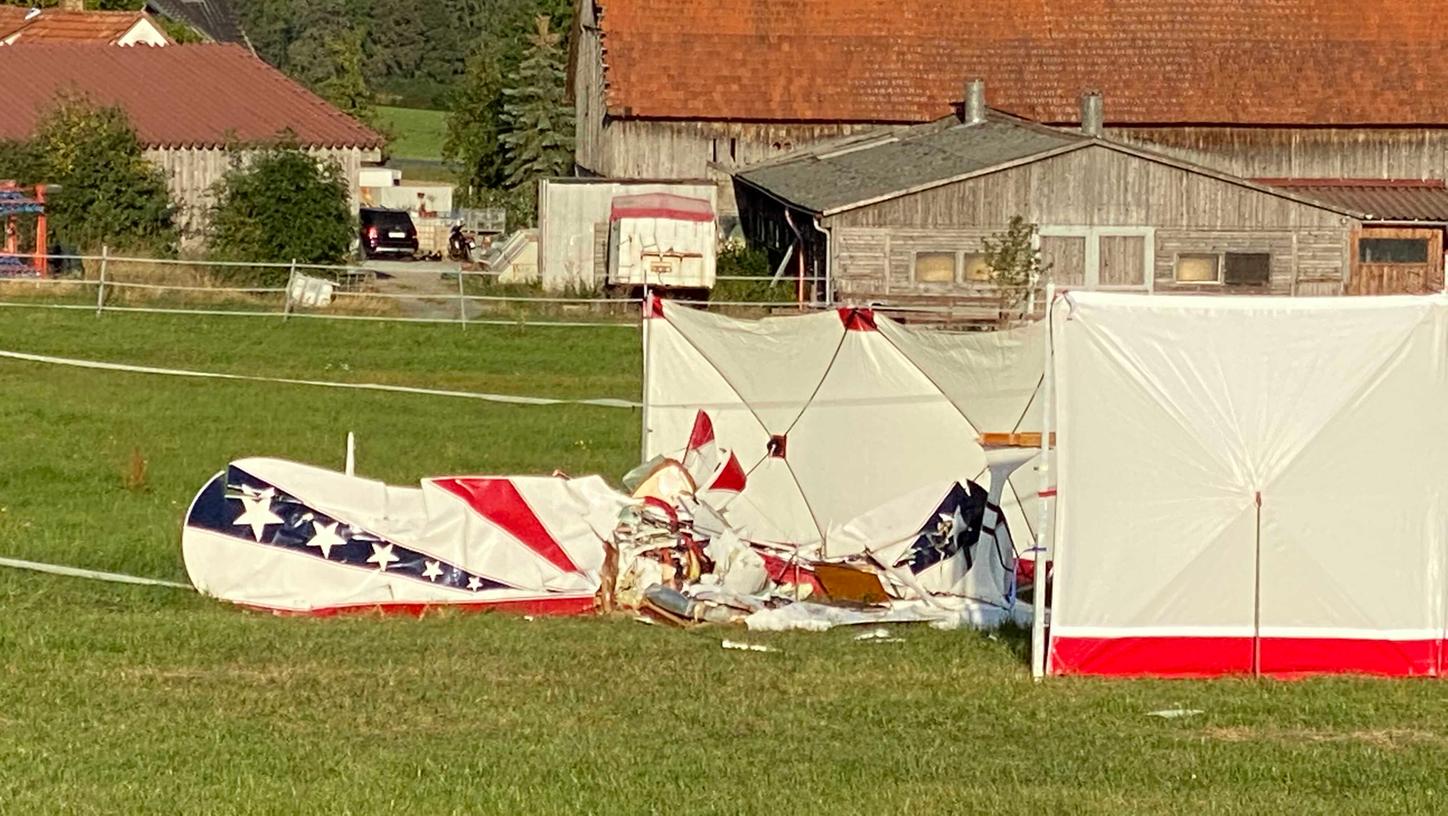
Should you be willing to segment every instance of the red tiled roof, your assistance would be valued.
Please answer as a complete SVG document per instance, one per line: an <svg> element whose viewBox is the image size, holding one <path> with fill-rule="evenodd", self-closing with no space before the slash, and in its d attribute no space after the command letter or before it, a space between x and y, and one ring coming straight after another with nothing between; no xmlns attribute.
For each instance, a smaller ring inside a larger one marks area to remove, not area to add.
<svg viewBox="0 0 1448 816"><path fill-rule="evenodd" d="M10 34L22 26L31 10L20 6L0 5L0 38Z"/></svg>
<svg viewBox="0 0 1448 816"><path fill-rule="evenodd" d="M290 130L302 145L320 147L379 147L383 137L340 111L239 46L226 44L183 44L160 48L78 44L16 45L0 47L0 104L0 139L24 139L34 132L39 115L63 92L80 93L98 104L118 105L127 112L142 142L149 146L220 147L232 142L270 139Z"/></svg>
<svg viewBox="0 0 1448 816"><path fill-rule="evenodd" d="M66 42L113 43L124 35L140 21L148 18L143 12L107 11L68 11L57 9L46 9L29 21L23 19L20 25L0 25L0 36L6 36L20 29L20 35L16 42L25 44ZM0 18L0 23L9 22Z"/></svg>
<svg viewBox="0 0 1448 816"><path fill-rule="evenodd" d="M1448 222L1448 184L1442 180L1392 179L1339 179L1275 178L1256 180L1257 182L1370 215L1372 220Z"/></svg>
<svg viewBox="0 0 1448 816"><path fill-rule="evenodd" d="M1078 98L1086 88L1103 91L1108 124L1448 125L1448 61L1442 58L1445 0L1115 0L595 0L600 10L608 111L614 116L765 121L921 122L946 115L961 98L967 78L984 78L990 106L1041 122L1078 122Z"/></svg>

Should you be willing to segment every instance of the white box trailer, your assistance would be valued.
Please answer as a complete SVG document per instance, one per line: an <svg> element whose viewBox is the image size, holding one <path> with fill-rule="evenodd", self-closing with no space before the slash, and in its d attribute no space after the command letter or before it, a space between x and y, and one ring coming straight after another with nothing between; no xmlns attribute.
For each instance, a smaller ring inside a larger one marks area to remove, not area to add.
<svg viewBox="0 0 1448 816"><path fill-rule="evenodd" d="M634 292L648 288L705 293L714 285L716 274L717 231L713 205L708 200L667 193L648 193L614 197L610 208L606 286L615 291Z"/></svg>
<svg viewBox="0 0 1448 816"><path fill-rule="evenodd" d="M681 180L585 178L542 179L539 186L537 278L545 289L552 292L601 289L608 281L610 216L615 198L656 193L665 193L706 201L717 211L719 188L716 182L705 179Z"/></svg>

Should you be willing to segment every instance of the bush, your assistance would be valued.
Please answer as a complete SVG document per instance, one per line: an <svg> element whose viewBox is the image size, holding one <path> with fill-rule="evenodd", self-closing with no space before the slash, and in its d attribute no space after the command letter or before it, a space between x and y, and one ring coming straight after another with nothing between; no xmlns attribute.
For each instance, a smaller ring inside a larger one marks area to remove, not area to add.
<svg viewBox="0 0 1448 816"><path fill-rule="evenodd" d="M48 199L47 210L51 227L61 241L92 252L107 244L122 251L133 250L154 254L173 254L177 235L173 220L174 208L163 172L145 159L142 147L125 113L117 107L97 107L80 97L63 96L45 113L28 149L28 181L59 186Z"/></svg>
<svg viewBox="0 0 1448 816"><path fill-rule="evenodd" d="M730 243L719 252L716 264L717 281L710 294L710 300L718 302L738 302L781 303L794 301L796 294L794 283L787 279L777 284L770 283L774 271L764 250L737 243ZM732 277L756 278L758 280L723 280Z"/></svg>
<svg viewBox="0 0 1448 816"><path fill-rule="evenodd" d="M351 251L357 228L346 175L336 162L319 160L294 145L277 145L241 153L212 191L215 199L209 229L210 246L214 254L229 260L262 262L343 263ZM285 283L289 271L284 269L270 269L257 272L258 281L270 286Z"/></svg>

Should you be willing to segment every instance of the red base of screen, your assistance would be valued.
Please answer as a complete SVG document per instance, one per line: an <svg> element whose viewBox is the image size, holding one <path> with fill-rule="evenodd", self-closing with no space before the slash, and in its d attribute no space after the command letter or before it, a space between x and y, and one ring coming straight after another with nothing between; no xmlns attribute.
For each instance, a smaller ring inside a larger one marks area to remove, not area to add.
<svg viewBox="0 0 1448 816"><path fill-rule="evenodd" d="M1051 673L1061 675L1204 677L1260 673L1280 677L1348 673L1411 677L1443 675L1445 642L1440 640L1386 640L1331 638L1262 638L1260 642L1260 668L1254 668L1254 639L1213 637L1134 637L1106 638L1055 637L1051 641Z"/></svg>

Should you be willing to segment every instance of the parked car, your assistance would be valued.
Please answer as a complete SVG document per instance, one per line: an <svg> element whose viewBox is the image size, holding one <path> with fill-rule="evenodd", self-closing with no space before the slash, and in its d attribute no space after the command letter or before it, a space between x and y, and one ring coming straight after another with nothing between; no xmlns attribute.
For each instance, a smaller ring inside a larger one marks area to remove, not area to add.
<svg viewBox="0 0 1448 816"><path fill-rule="evenodd" d="M417 231L407 211L381 208L363 208L359 210L360 224L360 248L363 259L370 259L382 256L413 258L419 249Z"/></svg>

